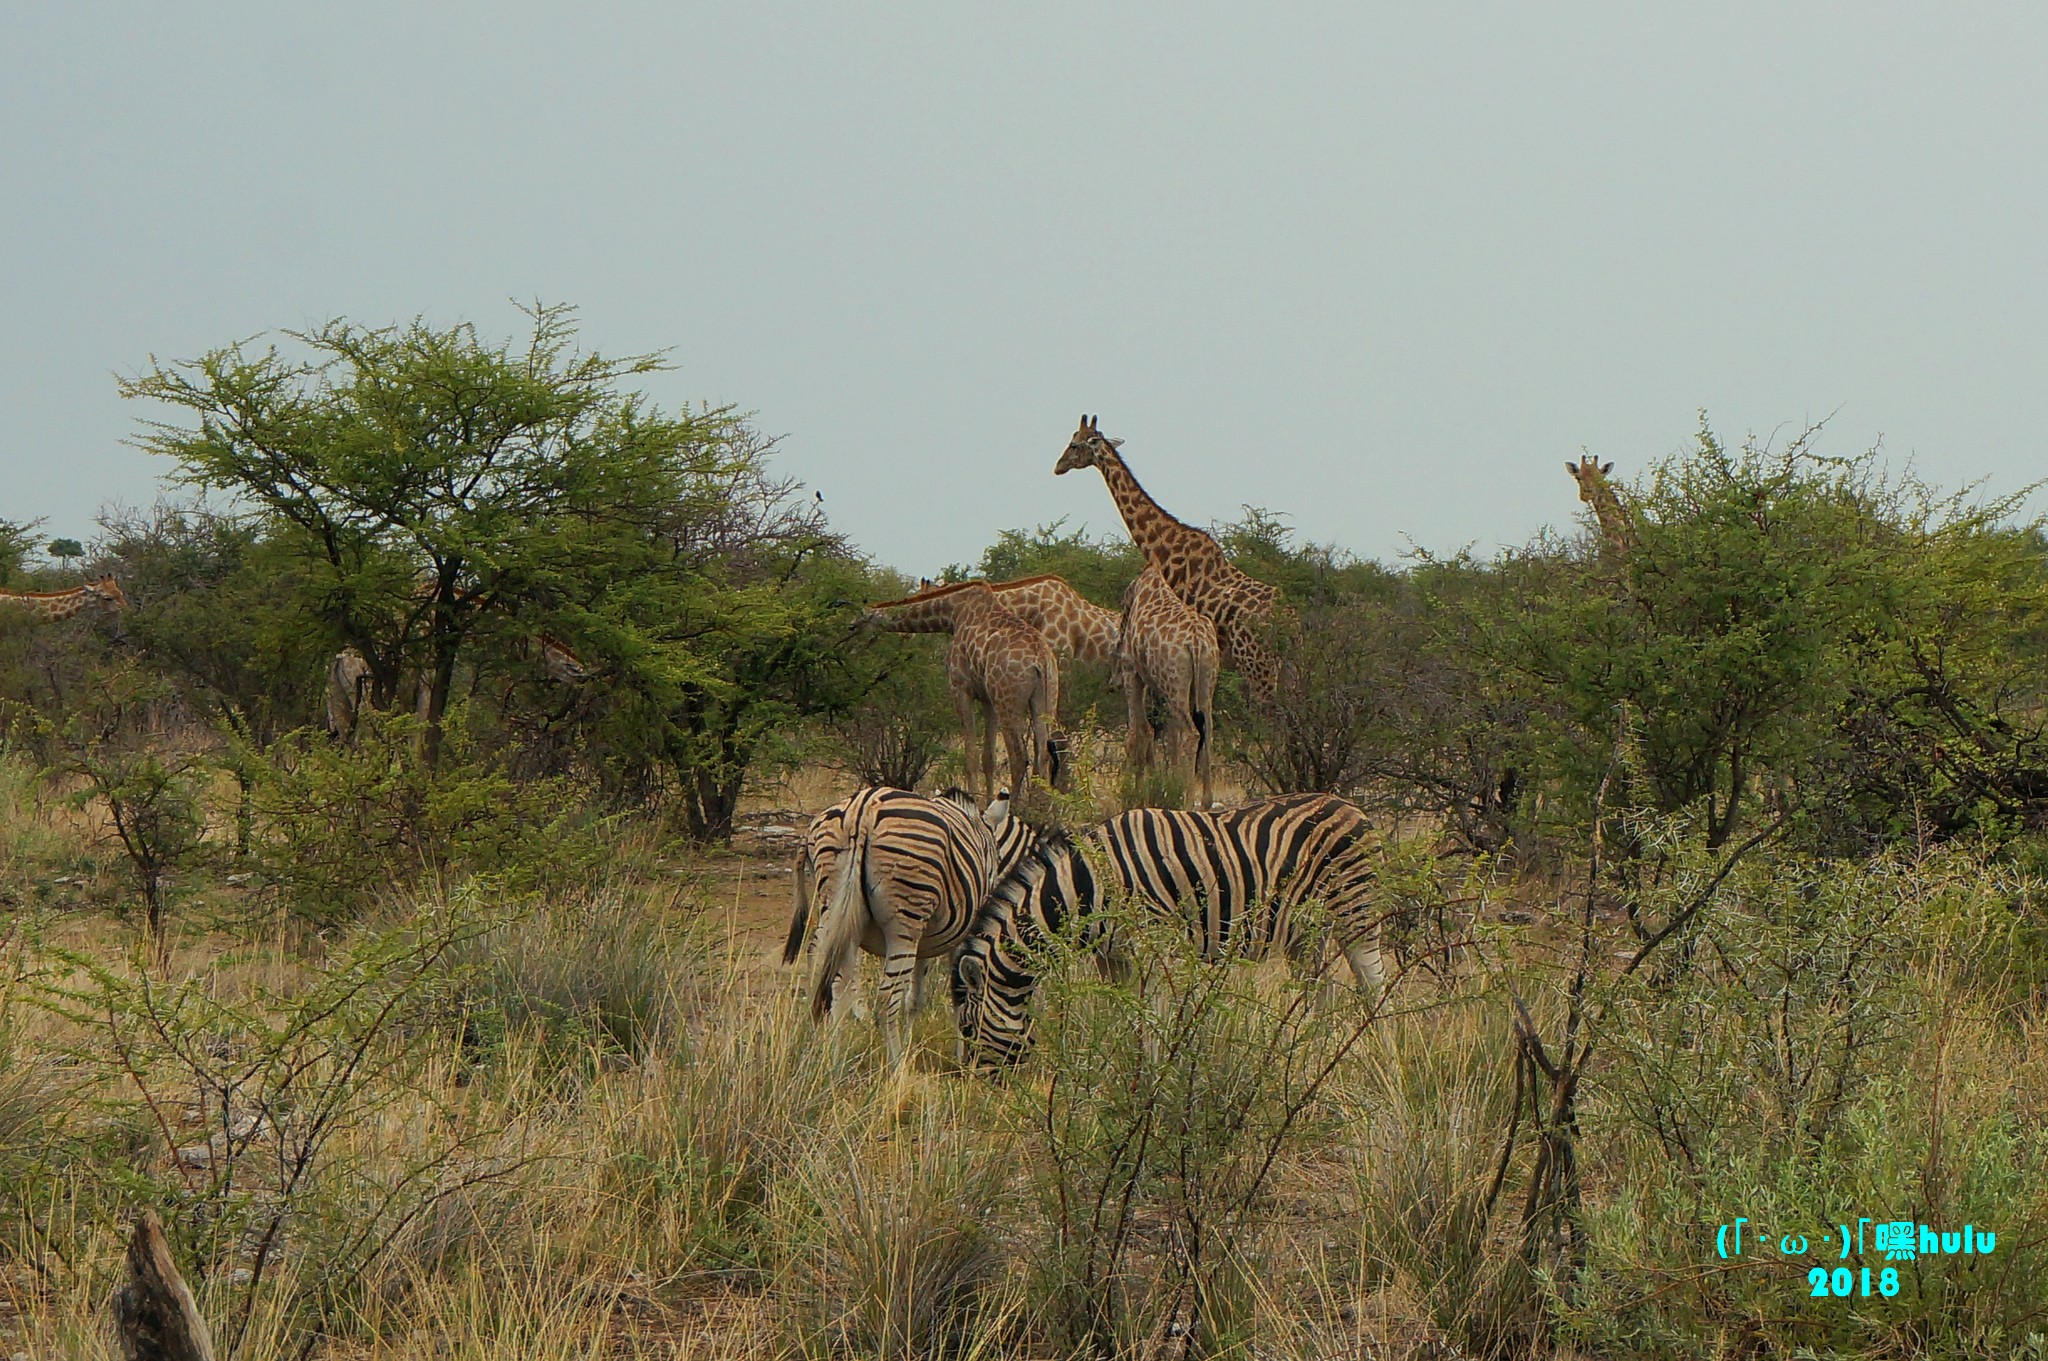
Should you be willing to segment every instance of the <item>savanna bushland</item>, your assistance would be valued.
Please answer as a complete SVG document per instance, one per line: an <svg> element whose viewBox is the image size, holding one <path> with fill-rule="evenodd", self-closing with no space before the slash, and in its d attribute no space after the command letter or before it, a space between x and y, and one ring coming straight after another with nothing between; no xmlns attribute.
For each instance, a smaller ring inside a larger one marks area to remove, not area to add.
<svg viewBox="0 0 2048 1361"><path fill-rule="evenodd" d="M776 958L803 819L858 783L943 786L961 767L940 639L858 631L860 609L913 585L843 538L738 410L661 411L635 390L660 359L590 349L565 310L537 309L524 336L345 322L145 368L123 383L166 493L79 543L0 523L0 587L45 591L112 574L131 605L54 622L0 608L0 1355L110 1356L105 1307L134 1215L157 1212L223 1357L2040 1356L2048 1346L2048 958L2039 875L2048 869L2048 562L2018 502L1931 487L1823 439L1697 442L1617 474L1626 532L1547 531L1495 556L1418 553L1390 567L1295 539L1280 507L1215 529L1235 565L1280 589L1281 692L1260 711L1226 674L1216 726L1230 796L1329 790L1374 815L1391 989L1369 1001L1317 962L1202 961L1177 929L1120 921L1129 967L1106 978L1079 940L1047 948L1032 1057L999 1081L959 1071L946 1007L925 1010L910 1064L889 1068L870 1025L813 1023ZM1038 814L1078 828L1136 802L1183 802L1172 776L1121 772L1122 691L1080 666L1061 691L1079 775ZM948 579L1056 573L1112 609L1143 561L1121 533L990 525L988 550ZM1899 1257L1834 1238L1862 1218L1995 1233L1991 1253ZM364 664L343 730L330 733L329 666L347 648ZM1741 1216L1770 1238L1724 1258L1716 1230ZM1892 1285L1837 1296L1838 1266Z"/></svg>

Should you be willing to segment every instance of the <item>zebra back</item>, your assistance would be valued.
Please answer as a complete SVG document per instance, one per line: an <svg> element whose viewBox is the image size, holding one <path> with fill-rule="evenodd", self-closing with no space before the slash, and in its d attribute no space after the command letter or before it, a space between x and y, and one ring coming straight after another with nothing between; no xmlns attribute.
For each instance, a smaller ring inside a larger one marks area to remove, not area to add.
<svg viewBox="0 0 2048 1361"><path fill-rule="evenodd" d="M1296 945L1299 910L1312 900L1328 911L1339 943L1377 960L1377 921L1369 897L1374 878L1368 823L1356 807L1328 795L1299 795L1267 800L1221 814L1143 808L1127 812L1086 834L1082 841L1102 862L1109 884L1096 875L1080 845L1050 833L986 894L956 960L953 994L960 1031L980 1064L1014 1063L1028 1048L1029 1007L1036 985L1032 954L1056 933L1100 913L1109 886L1160 912L1186 919L1207 958L1233 950L1255 955L1274 945Z"/></svg>

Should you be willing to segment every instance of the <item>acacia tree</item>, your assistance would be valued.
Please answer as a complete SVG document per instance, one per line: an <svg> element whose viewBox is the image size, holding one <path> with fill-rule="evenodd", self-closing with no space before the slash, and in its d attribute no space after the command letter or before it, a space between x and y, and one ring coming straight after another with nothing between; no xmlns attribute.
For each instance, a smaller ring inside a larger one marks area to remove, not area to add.
<svg viewBox="0 0 2048 1361"><path fill-rule="evenodd" d="M541 305L523 342L488 343L467 323L440 330L420 321L374 329L343 320L287 335L305 354L235 344L186 362L159 363L120 385L124 396L160 401L196 417L197 425L148 421L138 445L178 462L178 481L222 493L301 538L335 629L369 659L378 698L389 701L403 668L416 667L422 679L423 760L435 764L458 656L489 613L544 607L537 593L557 574L559 544L616 544L646 530L692 495L691 475L741 423L728 408L665 416L620 384L663 367L657 354L613 358L577 349L571 309Z"/></svg>
<svg viewBox="0 0 2048 1361"><path fill-rule="evenodd" d="M32 543L32 535L42 522L36 521L21 523L0 519L0 583L10 582L21 569Z"/></svg>

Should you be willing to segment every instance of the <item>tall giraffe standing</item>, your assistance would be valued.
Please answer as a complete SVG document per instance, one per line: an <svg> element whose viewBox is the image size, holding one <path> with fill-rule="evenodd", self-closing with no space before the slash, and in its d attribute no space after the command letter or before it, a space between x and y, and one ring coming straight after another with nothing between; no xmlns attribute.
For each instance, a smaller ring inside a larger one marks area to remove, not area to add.
<svg viewBox="0 0 2048 1361"><path fill-rule="evenodd" d="M1189 762L1199 783L1202 808L1213 805L1210 758L1213 741L1213 701L1221 652L1214 623L1176 596L1158 569L1148 566L1125 592L1122 620L1122 645L1118 668L1126 693L1128 712L1127 760L1133 768L1142 769L1151 757L1151 728L1144 697L1147 689L1161 697L1168 714L1165 738L1168 762L1179 769Z"/></svg>
<svg viewBox="0 0 2048 1361"><path fill-rule="evenodd" d="M1122 441L1103 437L1094 418L1085 415L1054 470L1060 475L1091 465L1099 470L1133 539L1151 567L1157 567L1176 595L1215 624L1224 662L1244 676L1255 703L1270 704L1279 680L1279 662L1262 635L1273 619L1278 599L1277 589L1234 568L1212 535L1183 523L1161 508L1140 486L1117 452Z"/></svg>
<svg viewBox="0 0 2048 1361"><path fill-rule="evenodd" d="M1609 479L1614 465L1610 460L1603 466L1589 456L1576 463L1567 459L1565 466L1578 485L1580 499L1592 509L1601 533L1605 550L1616 566L1625 564L1635 545L1635 532L1632 518Z"/></svg>
<svg viewBox="0 0 2048 1361"><path fill-rule="evenodd" d="M983 768L987 770L989 793L994 794L994 743L1000 730L1009 762L1012 789L1021 796L1034 769L1057 787L1061 774L1050 731L1057 716L1059 677L1056 654L1044 635L1006 608L986 582L970 582L944 586L870 607L862 621L898 632L951 632L947 662L948 683L965 738L965 761L970 791L981 785ZM975 710L979 705L984 721L980 744L976 743Z"/></svg>
<svg viewBox="0 0 2048 1361"><path fill-rule="evenodd" d="M0 590L0 603L11 603L28 609L43 621L54 622L70 618L90 606L97 605L117 613L130 607L129 603L114 577L108 576L64 591L50 592L17 592Z"/></svg>

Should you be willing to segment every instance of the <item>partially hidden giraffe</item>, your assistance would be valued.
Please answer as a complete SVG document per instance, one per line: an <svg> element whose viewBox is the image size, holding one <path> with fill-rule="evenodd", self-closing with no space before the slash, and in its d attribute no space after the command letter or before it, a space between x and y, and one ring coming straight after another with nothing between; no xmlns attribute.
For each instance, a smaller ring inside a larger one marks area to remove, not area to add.
<svg viewBox="0 0 2048 1361"><path fill-rule="evenodd" d="M70 618L90 606L97 605L115 613L129 608L129 603L115 578L108 576L64 591L48 592L20 592L0 590L0 603L11 603L28 609L43 621L54 622Z"/></svg>
<svg viewBox="0 0 2048 1361"><path fill-rule="evenodd" d="M1092 603L1069 583L1055 574L1043 574L1000 583L988 583L1003 606L1039 630L1048 639L1058 656L1085 664L1116 665L1121 618L1118 612Z"/></svg>
<svg viewBox="0 0 2048 1361"><path fill-rule="evenodd" d="M552 679L563 684L577 685L588 681L593 674L568 645L552 633L542 631L533 638L533 646L542 670Z"/></svg>
<svg viewBox="0 0 2048 1361"><path fill-rule="evenodd" d="M967 784L970 791L985 787L992 798L995 790L994 743L1000 730L1009 763L1012 790L1021 797L1034 770L1058 788L1062 772L1050 729L1057 718L1059 678L1057 658L1046 637L1004 605L986 582L965 582L928 589L909 597L870 606L862 622L899 632L947 632L953 635L947 658L948 685L964 734ZM984 720L980 743L976 741L975 707L979 706Z"/></svg>
<svg viewBox="0 0 2048 1361"><path fill-rule="evenodd" d="M1567 460L1564 464L1578 486L1580 499L1591 508L1601 533L1606 553L1617 567L1625 564L1636 542L1633 519L1609 479L1614 464L1610 461L1603 465L1588 456L1577 462Z"/></svg>
<svg viewBox="0 0 2048 1361"><path fill-rule="evenodd" d="M1126 692L1128 714L1127 761L1141 771L1152 759L1152 734L1145 696L1147 689L1160 697L1168 713L1165 734L1166 759L1175 769L1189 769L1199 783L1202 808L1214 804L1210 760L1214 737L1214 695L1220 662L1220 647L1214 623L1176 596L1159 569L1147 566L1125 592L1118 673Z"/></svg>
<svg viewBox="0 0 2048 1361"><path fill-rule="evenodd" d="M1114 667L1117 662L1121 616L1118 611L1095 605L1057 574L1041 574L1005 582L987 582L1005 607L1043 633L1061 659ZM937 588L941 583L925 577L920 582L919 593Z"/></svg>
<svg viewBox="0 0 2048 1361"><path fill-rule="evenodd" d="M353 738L359 717L368 700L368 689L372 674L370 665L361 652L352 645L343 648L334 658L329 670L326 694L326 730L336 741L347 742Z"/></svg>
<svg viewBox="0 0 2048 1361"><path fill-rule="evenodd" d="M1264 639L1278 608L1278 589L1235 569L1211 534L1178 521L1142 489L1117 452L1122 442L1101 434L1096 418L1085 415L1054 470L1060 475L1091 465L1099 470L1131 535L1150 567L1157 567L1176 595L1215 624L1224 663L1243 674L1255 703L1268 705L1276 691L1280 672L1278 659Z"/></svg>

